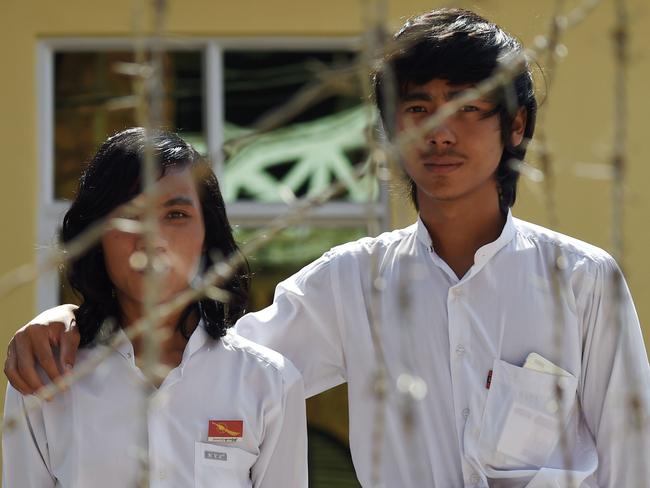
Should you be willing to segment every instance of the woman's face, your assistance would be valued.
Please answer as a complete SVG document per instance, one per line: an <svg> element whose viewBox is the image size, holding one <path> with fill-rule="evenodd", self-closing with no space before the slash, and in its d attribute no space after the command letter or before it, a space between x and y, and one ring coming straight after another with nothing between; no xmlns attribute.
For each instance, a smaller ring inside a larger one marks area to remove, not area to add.
<svg viewBox="0 0 650 488"><path fill-rule="evenodd" d="M204 246L205 230L200 200L191 171L184 169L170 172L159 180L160 194L156 197L155 206L158 219L158 235L155 241L155 256L154 265L161 270L157 280L159 302L166 301L186 289L198 270ZM124 312L126 308L139 310L144 298L144 264L146 264L145 243L143 235L112 229L101 238L106 269L115 290L116 297ZM134 204L139 208L142 204L142 197L134 199ZM118 210L112 217L121 217Z"/></svg>

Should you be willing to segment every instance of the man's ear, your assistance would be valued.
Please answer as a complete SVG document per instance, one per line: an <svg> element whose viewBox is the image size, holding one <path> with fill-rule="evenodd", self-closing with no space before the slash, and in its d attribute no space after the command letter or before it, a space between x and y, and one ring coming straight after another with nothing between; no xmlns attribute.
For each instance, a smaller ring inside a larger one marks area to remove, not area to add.
<svg viewBox="0 0 650 488"><path fill-rule="evenodd" d="M527 111L524 107L520 107L517 111L512 123L511 127L510 142L513 147L517 147L522 143L527 120Z"/></svg>

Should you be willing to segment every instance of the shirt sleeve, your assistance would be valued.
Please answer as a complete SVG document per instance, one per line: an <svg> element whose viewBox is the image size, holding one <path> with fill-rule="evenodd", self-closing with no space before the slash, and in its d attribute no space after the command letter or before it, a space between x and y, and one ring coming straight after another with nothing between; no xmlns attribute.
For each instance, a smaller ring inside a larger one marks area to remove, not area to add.
<svg viewBox="0 0 650 488"><path fill-rule="evenodd" d="M597 483L601 487L646 486L650 476L650 435L649 417L650 369L638 319L630 293L620 270L612 258L598 262L596 270L583 285L583 318L586 329L582 366L581 403L586 421L595 439L598 453Z"/></svg>
<svg viewBox="0 0 650 488"><path fill-rule="evenodd" d="M43 488L56 486L56 479L51 473L47 448L47 442L42 410L38 407L27 410L26 401L28 397L24 397L8 384L5 401L4 420L4 427L2 437L2 446L3 468L2 475L4 488ZM36 397L31 397L36 402Z"/></svg>
<svg viewBox="0 0 650 488"><path fill-rule="evenodd" d="M237 333L253 341L275 350L289 358L300 372L303 378L306 396L311 396L333 387L346 381L342 334L343 326L340 319L339 302L333 282L332 269L333 264L326 255L277 285L273 304L259 312L248 314L238 321L236 328Z"/></svg>
<svg viewBox="0 0 650 488"><path fill-rule="evenodd" d="M307 439L304 387L300 374L290 362L286 360L284 371L284 385L281 406L272 410L265 419L266 430L258 458L251 471L254 488L275 488L279 487L294 488L308 488Z"/></svg>

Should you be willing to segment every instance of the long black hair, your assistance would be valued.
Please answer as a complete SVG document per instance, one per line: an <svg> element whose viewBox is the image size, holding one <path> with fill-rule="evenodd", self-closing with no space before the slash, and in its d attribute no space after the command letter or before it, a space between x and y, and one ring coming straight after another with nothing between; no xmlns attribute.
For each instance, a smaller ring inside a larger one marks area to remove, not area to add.
<svg viewBox="0 0 650 488"><path fill-rule="evenodd" d="M205 230L204 255L202 261L206 268L212 265L214 256L227 257L240 252L234 239L217 179L206 160L189 144L176 134L161 130L146 132L143 128L130 128L108 138L99 148L80 178L77 196L64 217L61 233L62 243L68 243L94 223L104 218L117 207L129 201L141 192L141 168L147 143L150 145L161 178L172 168L188 168L193 171L201 204ZM101 242L68 265L65 269L69 283L83 300L75 313L82 346L93 342L105 320L112 317L119 318L120 312L105 265ZM242 259L243 264L225 287L231 297L227 304L206 298L189 305L182 315L178 326L187 338L184 319L194 310L199 314L209 335L217 340L246 312L249 287L249 269L246 260Z"/></svg>
<svg viewBox="0 0 650 488"><path fill-rule="evenodd" d="M497 25L470 11L453 8L442 8L409 19L394 37L403 46L387 56L382 65L374 75L373 83L375 99L385 128L389 136L394 136L394 107L385 106L388 99L396 102L405 94L409 84L422 85L434 79L448 80L451 84L475 84L486 79L498 68L499 64L512 56L521 55L523 49L520 42ZM534 134L537 109L532 76L529 66L524 62L523 68L497 93L491 94L497 103L493 113L499 115L501 134L504 150L495 175L498 184L501 210L505 214L515 202L519 173L511 162L524 160L528 141ZM523 142L516 147L511 144L511 130L516 111L523 106L526 111L526 123ZM397 97L388 97L388 77L392 77ZM415 183L410 181L411 199L417 208L417 191Z"/></svg>

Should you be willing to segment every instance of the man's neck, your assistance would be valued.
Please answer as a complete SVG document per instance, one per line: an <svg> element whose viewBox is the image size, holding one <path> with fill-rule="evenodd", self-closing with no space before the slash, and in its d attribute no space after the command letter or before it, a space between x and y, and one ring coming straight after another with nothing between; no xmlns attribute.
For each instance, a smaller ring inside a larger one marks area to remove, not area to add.
<svg viewBox="0 0 650 488"><path fill-rule="evenodd" d="M435 251L451 268L458 277L462 278L474 263L474 255L479 248L497 239L502 232L506 219L500 210L495 190L494 198L486 199L459 199L451 201L432 201L425 198L419 198L420 216L428 231Z"/></svg>

